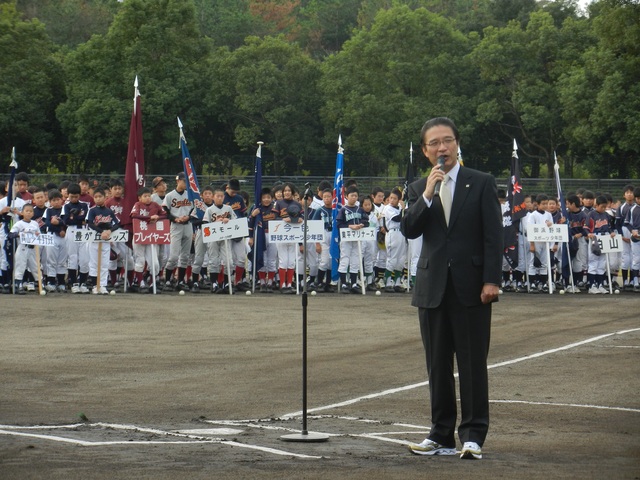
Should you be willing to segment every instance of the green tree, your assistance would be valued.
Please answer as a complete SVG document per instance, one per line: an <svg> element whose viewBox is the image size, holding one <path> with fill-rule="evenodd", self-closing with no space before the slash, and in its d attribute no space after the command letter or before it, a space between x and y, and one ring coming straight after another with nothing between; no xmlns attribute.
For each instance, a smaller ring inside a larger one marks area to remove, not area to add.
<svg viewBox="0 0 640 480"><path fill-rule="evenodd" d="M244 46L230 53L219 61L212 75L220 79L220 90L210 92L206 103L213 106L230 105L220 113L223 122L232 128L236 144L245 152L254 152L257 140L265 141L265 146L274 156L273 165L265 165L265 173L278 175L300 173L303 166L307 170L314 167L310 159L317 154L321 133L320 124L317 113L320 106L320 98L317 85L320 77L319 65L297 46L288 43L283 36L262 38L249 37Z"/></svg>
<svg viewBox="0 0 640 480"><path fill-rule="evenodd" d="M347 175L356 173L375 175L386 173L404 175L410 141L417 145L421 126L430 117L446 115L455 119L466 134L473 125L471 102L474 85L474 76L464 56L470 49L470 42L445 19L422 8L411 10L407 5L379 11L371 28L364 28L355 33L340 52L328 58L323 65L322 91L325 99L322 114L328 141L334 141L338 133L342 133L349 159L345 167Z"/></svg>
<svg viewBox="0 0 640 480"><path fill-rule="evenodd" d="M513 137L517 140L525 161L529 159L528 172L532 177L539 177L541 162L546 163L550 175L553 171L554 151L567 147L563 132L562 110L556 84L557 80L571 63L578 61L586 38L583 33L587 27L586 21L580 21L570 18L565 22L566 28L558 29L549 13L539 11L531 14L529 23L524 28L519 22L513 21L503 28L489 27L485 30L483 39L476 47L470 57L478 68L484 85L478 96L478 122L493 126L501 138L502 145L511 145Z"/></svg>
<svg viewBox="0 0 640 480"><path fill-rule="evenodd" d="M14 3L0 4L0 94L0 134L3 155L6 157L14 145L19 153L53 153L60 143L60 129L55 117L55 108L64 96L64 90L61 64L55 54L55 47L47 35L43 24L37 20L22 21ZM27 164L22 167L29 169Z"/></svg>
<svg viewBox="0 0 640 480"><path fill-rule="evenodd" d="M561 102L566 125L565 132L570 141L570 152L585 159L589 170L600 177L619 178L640 177L640 76L640 6L635 2L607 0L598 3L592 8L593 32L599 41L585 52L580 62L575 64L560 80Z"/></svg>
<svg viewBox="0 0 640 480"><path fill-rule="evenodd" d="M56 44L70 47L74 47L89 40L93 34L105 34L119 6L118 0L17 0L17 7L28 18L37 18L45 24L47 32L51 38Z"/></svg>
<svg viewBox="0 0 640 480"><path fill-rule="evenodd" d="M210 45L198 32L193 2L180 0L126 0L106 35L97 35L67 56L66 63L68 100L58 107L58 117L68 137L72 151L101 161L103 171L124 171L129 123L132 106L134 76L138 75L142 95L143 131L145 146L145 159L148 171L170 171L179 166L178 133L176 116L180 116L185 125L195 129L204 122L208 114L201 103L207 88L205 72L209 61ZM191 137L189 149L195 151L198 139Z"/></svg>

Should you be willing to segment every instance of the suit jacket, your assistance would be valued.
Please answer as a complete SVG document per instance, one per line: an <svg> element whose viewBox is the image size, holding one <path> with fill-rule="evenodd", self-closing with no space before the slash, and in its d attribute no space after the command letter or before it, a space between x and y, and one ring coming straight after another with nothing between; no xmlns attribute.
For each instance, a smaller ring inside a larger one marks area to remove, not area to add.
<svg viewBox="0 0 640 480"><path fill-rule="evenodd" d="M408 239L423 236L422 252L418 261L416 281L411 305L422 308L435 308L439 306L444 295L449 273L460 302L467 307L481 304L482 284L489 283L499 285L501 281L503 246L503 234L502 217L495 180L491 175L461 166L457 178L449 222L447 227L439 196L435 195L430 208L422 197L426 184L426 177L416 181L409 186L409 207L402 220L401 230Z"/></svg>

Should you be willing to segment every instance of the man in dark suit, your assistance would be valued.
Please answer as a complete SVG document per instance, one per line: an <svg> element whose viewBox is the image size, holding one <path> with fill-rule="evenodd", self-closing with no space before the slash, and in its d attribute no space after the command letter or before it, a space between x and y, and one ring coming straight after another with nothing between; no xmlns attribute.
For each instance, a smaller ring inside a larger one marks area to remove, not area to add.
<svg viewBox="0 0 640 480"><path fill-rule="evenodd" d="M429 437L419 444L409 445L412 453L424 455L455 455L455 430L457 414L453 359L455 353L459 375L461 406L461 420L457 433L462 443L461 458L482 458L482 447L488 431L489 417L487 362L490 340L491 302L497 300L501 278L502 252L502 219L495 180L491 175L461 166L457 160L459 134L454 122L443 116L426 121L421 133L422 150L433 166L430 175L409 185L409 208L404 214L401 230L409 240L423 235L422 253L419 259L412 305L419 308L419 321L425 349L431 401L432 425Z"/></svg>

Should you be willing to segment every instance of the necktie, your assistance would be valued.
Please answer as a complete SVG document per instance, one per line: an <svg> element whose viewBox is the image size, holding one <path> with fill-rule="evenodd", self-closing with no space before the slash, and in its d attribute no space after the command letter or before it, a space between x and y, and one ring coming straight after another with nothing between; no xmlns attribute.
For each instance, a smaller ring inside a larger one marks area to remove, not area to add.
<svg viewBox="0 0 640 480"><path fill-rule="evenodd" d="M445 218L447 225L449 225L450 213L451 213L452 197L450 188L451 186L450 178L448 174L446 174L440 188L440 193L439 193L442 205Z"/></svg>

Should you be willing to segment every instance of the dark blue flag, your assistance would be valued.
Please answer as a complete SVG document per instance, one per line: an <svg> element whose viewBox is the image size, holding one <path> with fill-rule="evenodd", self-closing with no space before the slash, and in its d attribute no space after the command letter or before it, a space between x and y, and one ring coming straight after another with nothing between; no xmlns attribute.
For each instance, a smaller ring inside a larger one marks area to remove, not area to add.
<svg viewBox="0 0 640 480"><path fill-rule="evenodd" d="M332 260L332 280L335 281L339 279L338 269L340 258L340 233L337 224L336 218L339 210L344 205L344 187L343 180L344 158L344 151L342 147L342 143L341 136L339 136L338 147L338 151L336 161L336 168L334 180L334 184L332 204L332 226L330 252Z"/></svg>

